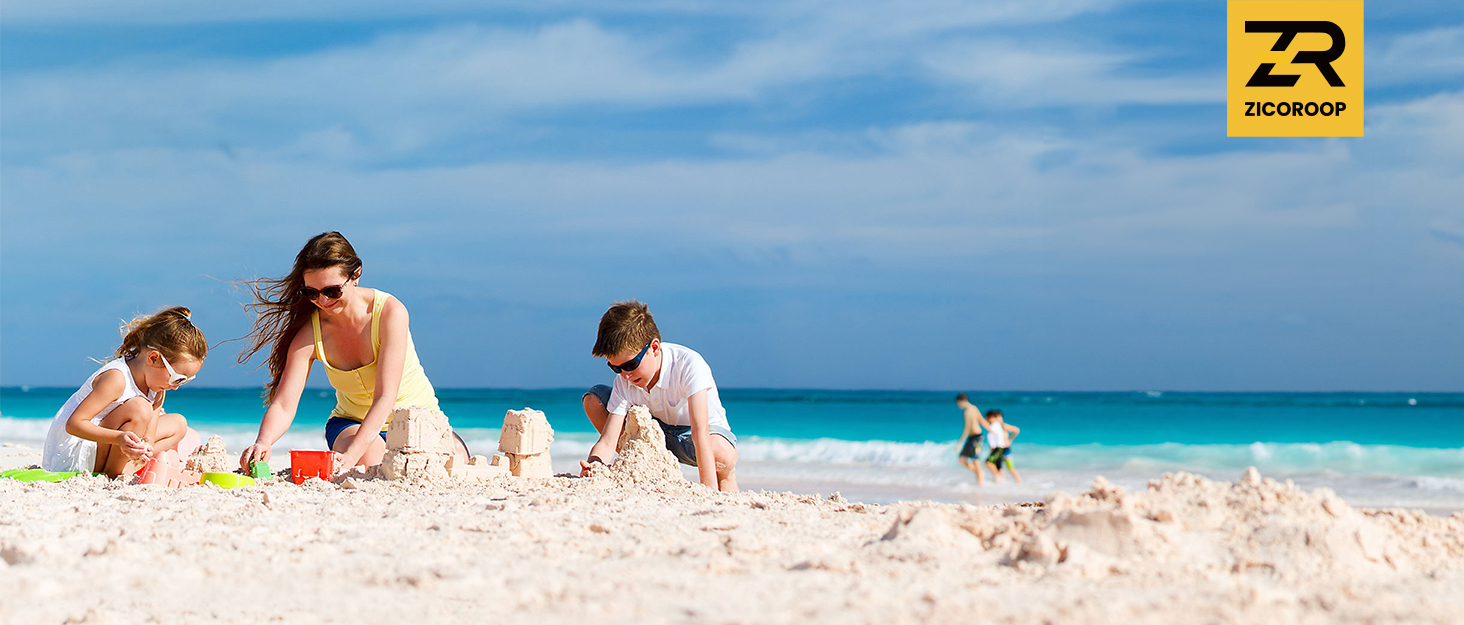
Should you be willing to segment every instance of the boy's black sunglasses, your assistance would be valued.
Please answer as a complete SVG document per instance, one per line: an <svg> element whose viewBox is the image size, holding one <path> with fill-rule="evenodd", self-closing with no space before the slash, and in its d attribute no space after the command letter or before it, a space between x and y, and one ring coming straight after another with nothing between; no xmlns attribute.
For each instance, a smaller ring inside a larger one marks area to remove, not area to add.
<svg viewBox="0 0 1464 625"><path fill-rule="evenodd" d="M301 287L298 294L303 298L309 301L313 301L317 299L322 295L331 299L339 299L343 294L343 288L345 284L340 285L330 286L318 290L311 287Z"/></svg>
<svg viewBox="0 0 1464 625"><path fill-rule="evenodd" d="M645 347L633 358L619 365L612 364L607 361L609 368L617 374L637 369L650 346L648 342Z"/></svg>

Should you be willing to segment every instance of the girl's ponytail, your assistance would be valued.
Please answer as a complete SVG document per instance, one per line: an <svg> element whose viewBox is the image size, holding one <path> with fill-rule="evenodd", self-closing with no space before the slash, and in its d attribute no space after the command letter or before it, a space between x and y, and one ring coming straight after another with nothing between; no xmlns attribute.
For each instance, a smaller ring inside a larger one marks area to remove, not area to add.
<svg viewBox="0 0 1464 625"><path fill-rule="evenodd" d="M186 307L174 306L150 315L139 316L120 327L124 339L113 357L131 358L146 348L158 349L168 360L176 360L185 356L201 361L207 357L208 345L203 333L190 321L191 311Z"/></svg>

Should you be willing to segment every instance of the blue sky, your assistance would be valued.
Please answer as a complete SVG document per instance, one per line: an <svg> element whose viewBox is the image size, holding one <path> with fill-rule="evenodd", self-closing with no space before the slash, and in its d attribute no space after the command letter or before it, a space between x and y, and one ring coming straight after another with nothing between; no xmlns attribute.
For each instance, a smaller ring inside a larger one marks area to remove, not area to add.
<svg viewBox="0 0 1464 625"><path fill-rule="evenodd" d="M395 293L412 311L414 340L433 383L447 387L575 387L606 381L610 374L588 355L599 315L613 299L648 301L667 339L702 351L723 386L1000 390L1464 390L1464 9L1456 2L1372 2L1367 7L1367 137L1355 139L1229 139L1224 136L1224 3L1088 1L627 3L323 2L196 3L178 0L146 3L7 2L0 14L0 385L77 385L115 345L117 320L171 304L188 304L213 343L245 334L249 322L227 280L284 273L302 242L322 230L342 230L365 259L363 283ZM216 345L198 384L258 385L262 373L234 363L239 342Z"/></svg>

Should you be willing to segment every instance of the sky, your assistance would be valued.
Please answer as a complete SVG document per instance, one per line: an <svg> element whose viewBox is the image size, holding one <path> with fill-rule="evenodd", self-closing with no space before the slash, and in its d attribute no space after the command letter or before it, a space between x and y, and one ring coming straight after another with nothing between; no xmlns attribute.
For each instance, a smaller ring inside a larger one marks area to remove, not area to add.
<svg viewBox="0 0 1464 625"><path fill-rule="evenodd" d="M1225 138L1225 3L1103 0L656 2L262 1L245 3L10 1L0 7L0 386L78 386L117 345L119 320L174 304L190 306L214 347L196 385L256 387L265 372L235 361L251 323L235 280L285 274L303 242L326 229L345 233L365 262L361 285L390 291L410 309L415 347L437 387L557 388L606 383L612 375L590 353L599 316L613 300L648 302L665 339L701 351L722 387L973 390L1464 391L1464 5L1453 1L1367 3L1365 138Z"/></svg>

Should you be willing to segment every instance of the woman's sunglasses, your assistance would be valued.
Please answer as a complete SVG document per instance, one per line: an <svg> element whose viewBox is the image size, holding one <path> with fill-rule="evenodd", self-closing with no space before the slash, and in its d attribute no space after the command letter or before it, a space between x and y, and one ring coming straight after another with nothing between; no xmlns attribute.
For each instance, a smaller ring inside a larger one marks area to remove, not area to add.
<svg viewBox="0 0 1464 625"><path fill-rule="evenodd" d="M645 347L633 358L619 365L612 364L607 361L607 364L611 370L618 374L628 371L632 371L638 368L650 345L648 342Z"/></svg>
<svg viewBox="0 0 1464 625"><path fill-rule="evenodd" d="M322 295L330 299L339 299L343 294L343 288L346 283L340 285L330 286L318 290L307 286L302 286L298 292L301 297L309 301L314 301Z"/></svg>
<svg viewBox="0 0 1464 625"><path fill-rule="evenodd" d="M159 349L148 347L157 352L169 375L169 387L178 387L194 379L197 376L186 376L175 371Z"/></svg>

